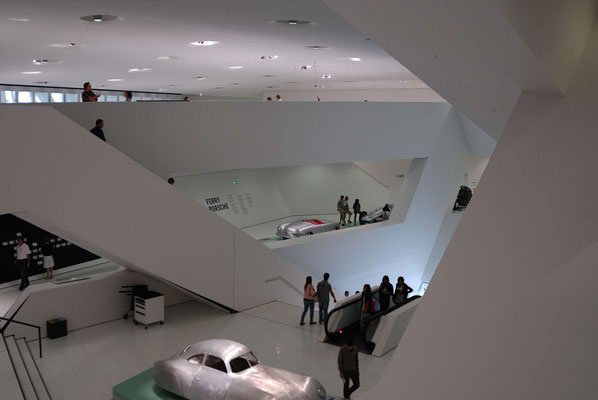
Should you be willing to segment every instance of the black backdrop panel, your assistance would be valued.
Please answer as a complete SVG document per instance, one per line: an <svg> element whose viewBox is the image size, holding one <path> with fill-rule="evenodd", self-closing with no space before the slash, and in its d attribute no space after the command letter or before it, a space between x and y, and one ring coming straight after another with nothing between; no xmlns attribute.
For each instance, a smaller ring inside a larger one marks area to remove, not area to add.
<svg viewBox="0 0 598 400"><path fill-rule="evenodd" d="M29 276L34 275L44 272L41 250L42 241L46 236L54 247L55 270L66 267L89 261L99 258L100 257L29 223L11 214L0 215L0 283L4 283L20 279L16 265L14 264L16 243L17 236L20 235L24 237L32 252L31 257L31 266L29 270Z"/></svg>

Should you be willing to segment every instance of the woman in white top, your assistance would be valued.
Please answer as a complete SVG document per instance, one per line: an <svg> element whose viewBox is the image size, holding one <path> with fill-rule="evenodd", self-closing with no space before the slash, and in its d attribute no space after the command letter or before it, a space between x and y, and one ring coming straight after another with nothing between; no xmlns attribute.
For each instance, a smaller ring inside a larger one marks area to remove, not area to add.
<svg viewBox="0 0 598 400"><path fill-rule="evenodd" d="M304 305L304 310L302 314L301 319L300 325L305 325L304 320L306 314L308 309L310 310L310 325L316 324L313 319L314 313L314 308L316 292L313 287L312 283L312 279L311 275L306 277L306 282L304 286L304 297L303 301Z"/></svg>
<svg viewBox="0 0 598 400"><path fill-rule="evenodd" d="M54 257L53 259L54 253L54 247L49 242L48 238L44 238L43 241L42 251L43 257L43 265L46 271L46 275L45 279L53 279Z"/></svg>

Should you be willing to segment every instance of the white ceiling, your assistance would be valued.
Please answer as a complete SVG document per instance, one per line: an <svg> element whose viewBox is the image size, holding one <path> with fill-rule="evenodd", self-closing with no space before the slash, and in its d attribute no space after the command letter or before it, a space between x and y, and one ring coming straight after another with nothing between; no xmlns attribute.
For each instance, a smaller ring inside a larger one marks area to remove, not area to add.
<svg viewBox="0 0 598 400"><path fill-rule="evenodd" d="M405 88L421 88L424 84L383 50L318 0L102 0L1 0L0 5L0 83L34 85L40 81L47 81L49 86L77 87L89 80L94 88L158 91L227 96L260 96L263 91L314 90L314 85L323 90ZM116 21L97 23L80 21L79 16L105 14L120 16ZM280 19L309 20L316 24L306 26L286 25L271 22ZM212 39L221 43L208 47L192 46L190 42ZM59 60L61 62L34 66L33 59ZM75 48L53 48L50 44L76 42ZM129 69L140 67L152 68L149 72L129 73ZM277 60L260 60L261 55L278 55ZM328 46L325 50L305 49L310 45ZM162 56L177 56L183 59L158 60ZM316 65L310 69L301 71L301 65ZM226 67L242 65L243 69L231 70ZM322 74L332 74L332 79L321 79ZM35 75L23 75L28 71L42 71ZM351 61L347 57L360 57L360 62ZM122 78L123 82L108 82L114 78ZM206 76L205 80L196 80L196 76Z"/></svg>

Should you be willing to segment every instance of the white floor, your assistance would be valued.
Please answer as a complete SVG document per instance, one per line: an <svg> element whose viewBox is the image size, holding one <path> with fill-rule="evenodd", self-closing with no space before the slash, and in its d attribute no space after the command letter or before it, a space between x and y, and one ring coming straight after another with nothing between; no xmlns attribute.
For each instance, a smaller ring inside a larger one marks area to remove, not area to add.
<svg viewBox="0 0 598 400"><path fill-rule="evenodd" d="M171 356L187 345L210 338L225 338L241 342L249 346L264 364L315 376L325 387L330 395L342 394L342 383L337 373L336 362L339 347L319 343L317 339L323 326L317 325L300 327L298 323L302 309L298 307L275 302L241 313L229 315L195 302L189 302L166 309L166 325L152 325L147 331L129 321L119 320L71 332L67 337L52 340L43 339L44 357L39 360L39 355L32 350L53 400L106 400L111 399L113 386L152 366L153 362ZM392 352L381 358L360 354L361 392L375 385L391 356Z"/></svg>

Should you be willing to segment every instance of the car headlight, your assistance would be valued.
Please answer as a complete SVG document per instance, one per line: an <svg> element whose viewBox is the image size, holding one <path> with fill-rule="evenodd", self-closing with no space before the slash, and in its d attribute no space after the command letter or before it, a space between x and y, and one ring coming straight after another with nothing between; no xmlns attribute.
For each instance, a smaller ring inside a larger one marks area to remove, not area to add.
<svg viewBox="0 0 598 400"><path fill-rule="evenodd" d="M317 391L320 398L322 399L326 399L326 392L324 388L325 387L320 386Z"/></svg>

